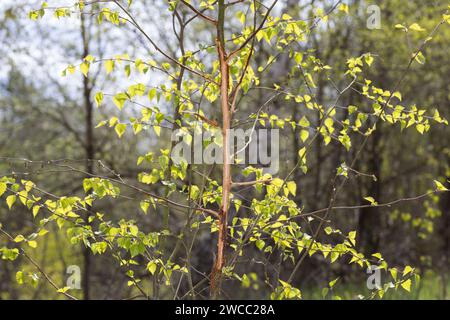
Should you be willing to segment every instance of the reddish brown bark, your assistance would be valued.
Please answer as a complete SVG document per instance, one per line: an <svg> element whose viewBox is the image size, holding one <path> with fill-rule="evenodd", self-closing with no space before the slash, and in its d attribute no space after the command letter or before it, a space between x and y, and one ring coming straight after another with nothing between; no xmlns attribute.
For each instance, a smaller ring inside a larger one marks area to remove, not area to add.
<svg viewBox="0 0 450 320"><path fill-rule="evenodd" d="M225 10L224 1L219 1L219 14L217 28L217 39L216 43L220 64L220 98L222 117L223 153L223 170L222 193L222 201L219 219L218 220L218 237L216 259L211 274L211 283L210 281L211 296L215 297L220 293L223 268L225 265L225 253L227 234L227 223L231 186L231 166L230 155L231 153L229 141L229 133L231 118L228 90L229 92L229 67L225 47L224 34L223 30Z"/></svg>

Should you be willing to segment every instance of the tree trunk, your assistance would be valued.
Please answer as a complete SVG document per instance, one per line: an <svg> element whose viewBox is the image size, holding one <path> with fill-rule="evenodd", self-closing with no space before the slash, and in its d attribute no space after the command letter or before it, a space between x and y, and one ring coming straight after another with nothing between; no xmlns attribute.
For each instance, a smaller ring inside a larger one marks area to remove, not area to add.
<svg viewBox="0 0 450 320"><path fill-rule="evenodd" d="M229 136L230 124L231 119L228 93L229 85L229 67L227 59L227 55L225 49L224 28L225 8L224 0L218 0L218 10L217 37L216 44L218 52L220 64L220 99L222 115L223 154L223 170L222 193L222 202L219 214L218 227L218 237L216 258L211 275L211 296L215 297L220 294L222 273L225 262L224 252L226 246L228 214L231 185L231 172Z"/></svg>
<svg viewBox="0 0 450 320"><path fill-rule="evenodd" d="M90 175L94 173L93 160L95 156L95 152L93 128L93 104L91 98L91 94L92 88L88 77L83 77L83 97L85 113L85 150L86 162L85 166L86 172ZM82 284L83 290L83 297L86 301L90 299L90 284L91 262L91 255L90 248L84 245L83 250L83 258L84 268ZM89 55L89 41L85 19L83 13L81 16L81 33L83 45L83 58ZM91 208L89 205L86 212L85 221L86 225L89 225L90 212Z"/></svg>

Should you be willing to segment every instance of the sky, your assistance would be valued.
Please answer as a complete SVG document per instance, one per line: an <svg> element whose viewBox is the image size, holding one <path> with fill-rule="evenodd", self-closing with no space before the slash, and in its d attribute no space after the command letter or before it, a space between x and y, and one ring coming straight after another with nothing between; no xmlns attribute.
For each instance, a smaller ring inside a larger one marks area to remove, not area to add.
<svg viewBox="0 0 450 320"><path fill-rule="evenodd" d="M5 20L5 11L13 6L16 20L6 19L6 28L0 28L0 51L5 61L12 61L29 81L37 84L46 94L53 95L55 88L51 83L55 81L68 88L70 94L77 94L78 88L70 89L72 83L80 83L81 76L79 72L68 77L61 77L61 73L69 64L78 65L81 61L81 40L79 15L74 15L69 18L56 19L50 11L39 21L33 21L28 18L29 10L40 7L40 1L29 0L25 1L4 0L0 2L0 19ZM107 24L103 24L101 44L91 43L92 56L98 56L100 46L104 57L112 57L118 54L127 53L132 57L144 57L149 54L143 47L136 34L127 27L125 31ZM144 20L142 23L147 32L151 33L153 38L157 39L165 26L162 22L158 21L159 30L155 30L153 22L148 23ZM11 67L9 63L1 63L0 68L0 81L4 82ZM49 7L55 7L72 3L77 1L51 1L47 1ZM145 81L145 79L133 79L137 81ZM79 79L74 82L74 77ZM97 66L93 66L94 71ZM118 80L123 80L121 76Z"/></svg>

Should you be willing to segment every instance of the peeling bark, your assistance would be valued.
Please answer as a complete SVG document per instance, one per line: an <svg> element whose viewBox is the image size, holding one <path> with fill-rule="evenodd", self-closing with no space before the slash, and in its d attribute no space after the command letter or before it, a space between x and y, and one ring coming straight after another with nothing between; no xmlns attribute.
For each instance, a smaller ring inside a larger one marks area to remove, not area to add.
<svg viewBox="0 0 450 320"><path fill-rule="evenodd" d="M219 10L217 28L217 38L216 43L220 64L220 98L222 117L223 153L223 170L222 193L222 202L218 222L218 235L216 259L211 274L211 281L210 286L211 292L211 296L215 297L220 294L222 274L225 263L225 250L226 246L228 214L231 188L231 172L229 134L231 115L229 103L229 67L225 48L224 31L224 25L225 9L224 0L218 1Z"/></svg>

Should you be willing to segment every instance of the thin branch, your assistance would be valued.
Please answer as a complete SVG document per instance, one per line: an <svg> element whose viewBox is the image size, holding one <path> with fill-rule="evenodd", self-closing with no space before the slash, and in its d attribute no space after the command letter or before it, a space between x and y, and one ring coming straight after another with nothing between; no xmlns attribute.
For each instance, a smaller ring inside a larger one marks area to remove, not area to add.
<svg viewBox="0 0 450 320"><path fill-rule="evenodd" d="M255 31L246 39L244 41L241 45L241 46L236 49L228 55L227 60L229 60L237 53L245 47L256 35L263 27L266 21L269 16L269 14L278 1L279 0L275 0L269 8L266 13L263 19L263 20Z"/></svg>
<svg viewBox="0 0 450 320"><path fill-rule="evenodd" d="M217 20L214 19L204 14L198 10L190 4L187 2L183 0L181 0L182 3L188 7L195 13L202 18L209 22L214 23L212 24L217 25Z"/></svg>
<svg viewBox="0 0 450 320"><path fill-rule="evenodd" d="M59 290L61 289L53 280L49 275L44 272L44 271L34 259L26 253L26 252L23 248L19 248L22 254L44 277L49 283L49 284L57 290L57 292L62 294L68 298L72 300L79 300L66 292L60 291ZM0 226L0 232L4 234L10 241L15 242L13 237L7 232L2 228Z"/></svg>

